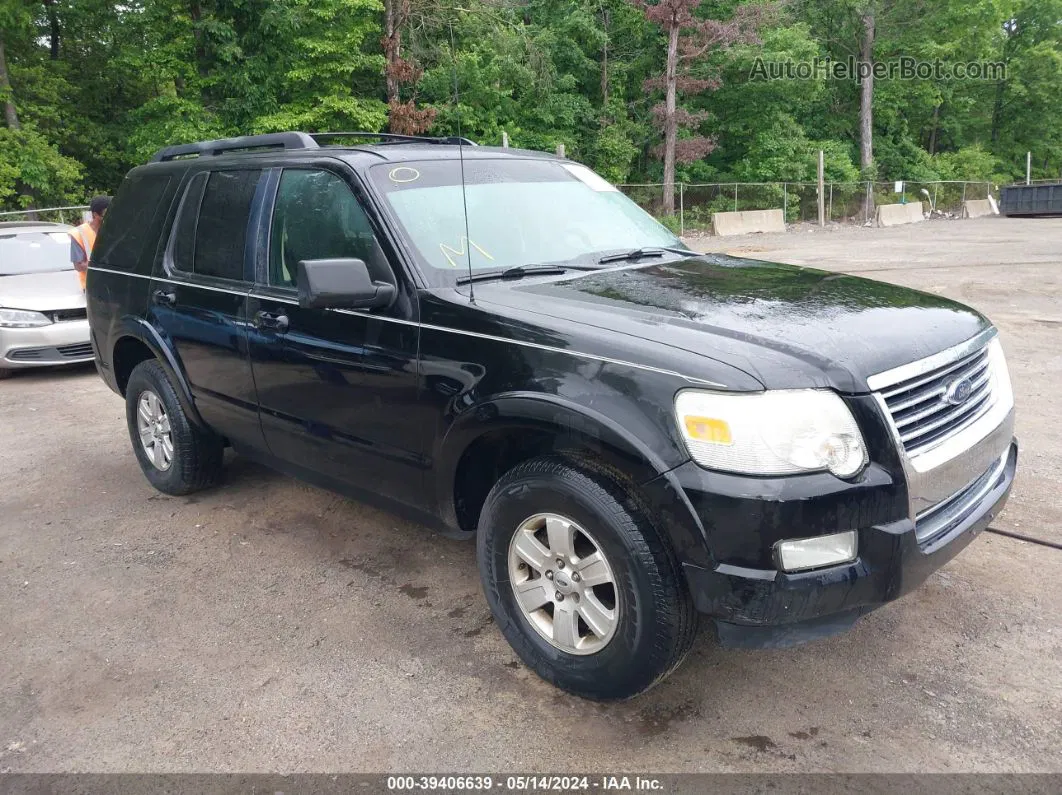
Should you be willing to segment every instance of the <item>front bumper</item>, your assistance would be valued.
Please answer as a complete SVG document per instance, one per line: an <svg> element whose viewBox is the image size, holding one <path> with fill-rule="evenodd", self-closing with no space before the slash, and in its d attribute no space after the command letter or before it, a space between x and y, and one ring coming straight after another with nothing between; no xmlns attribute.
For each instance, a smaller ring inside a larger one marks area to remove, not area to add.
<svg viewBox="0 0 1062 795"><path fill-rule="evenodd" d="M928 538L910 517L859 528L859 556L854 562L809 572L789 573L770 568L718 563L711 568L684 563L687 580L697 609L715 619L719 638L724 645L751 648L783 647L834 634L850 627L860 616L917 588L929 575L965 548L1003 510L1015 477L1018 445L1012 440L989 479L973 489L963 510L955 512L949 525L937 528Z"/></svg>
<svg viewBox="0 0 1062 795"><path fill-rule="evenodd" d="M89 321L82 319L58 322L34 328L0 328L0 369L14 369L71 364L92 361L94 357L90 342Z"/></svg>

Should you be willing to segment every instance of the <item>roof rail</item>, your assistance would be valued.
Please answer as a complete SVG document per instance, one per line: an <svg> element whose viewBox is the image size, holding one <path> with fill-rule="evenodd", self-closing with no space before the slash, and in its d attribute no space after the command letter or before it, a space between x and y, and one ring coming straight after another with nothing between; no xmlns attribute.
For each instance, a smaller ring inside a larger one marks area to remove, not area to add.
<svg viewBox="0 0 1062 795"><path fill-rule="evenodd" d="M268 149L318 149L318 144L311 136L301 132L284 132L204 141L196 143L171 146L159 150L153 157L151 162L163 162L191 156L204 157L245 150Z"/></svg>
<svg viewBox="0 0 1062 795"><path fill-rule="evenodd" d="M442 137L432 137L356 131L358 132L331 132L310 134L310 138L320 144L321 140L336 138L372 138L379 139L383 143L424 143L446 145L454 145L477 146L475 142L467 138L454 136Z"/></svg>

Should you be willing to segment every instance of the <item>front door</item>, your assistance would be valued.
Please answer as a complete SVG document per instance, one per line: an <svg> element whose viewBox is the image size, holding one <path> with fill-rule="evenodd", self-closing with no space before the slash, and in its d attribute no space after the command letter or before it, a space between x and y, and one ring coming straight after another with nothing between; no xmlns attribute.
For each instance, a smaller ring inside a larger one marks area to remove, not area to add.
<svg viewBox="0 0 1062 795"><path fill-rule="evenodd" d="M187 183L166 250L163 272L154 278L151 287L151 320L163 336L168 338L189 383L195 405L206 423L233 442L259 448L264 447L248 353L246 302L253 283L253 246L248 247L251 211L262 174L261 170L227 170L196 173Z"/></svg>
<svg viewBox="0 0 1062 795"><path fill-rule="evenodd" d="M259 282L249 299L250 350L263 430L271 453L277 458L344 483L419 507L426 505L422 489L424 440L423 413L416 411L418 331L414 291L389 261L370 220L349 184L342 176L324 169L286 169L280 174L267 240L265 264L259 267ZM374 279L390 281L398 286L398 298L392 307L374 312L299 308L297 300L296 267L299 260L357 258L366 262Z"/></svg>

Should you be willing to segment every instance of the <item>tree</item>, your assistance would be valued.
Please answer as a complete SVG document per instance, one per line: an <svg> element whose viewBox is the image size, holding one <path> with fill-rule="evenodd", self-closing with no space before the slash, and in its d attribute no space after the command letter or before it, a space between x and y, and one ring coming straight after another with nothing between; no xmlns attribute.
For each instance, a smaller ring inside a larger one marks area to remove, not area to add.
<svg viewBox="0 0 1062 795"><path fill-rule="evenodd" d="M663 74L649 78L644 83L646 90L663 89L665 95L664 102L653 108L654 119L664 138L660 152L664 164L663 187L663 212L669 215L674 213L675 162L690 162L702 158L716 148L714 139L694 134L679 141L678 134L680 128L696 129L708 114L678 107L678 93L694 94L718 88L721 82L717 76L699 77L693 74L692 66L700 59L714 52L725 50L736 44L755 41L766 7L761 5L739 6L731 19L723 21L697 16L703 0L633 0L634 4L642 9L647 19L663 28L667 41L665 66Z"/></svg>
<svg viewBox="0 0 1062 795"><path fill-rule="evenodd" d="M435 108L417 108L415 96L403 102L400 91L403 85L415 85L424 72L414 60L402 57L402 42L403 30L408 23L413 12L413 0L384 0L384 29L381 43L386 61L385 75L389 122L388 127L393 134L418 135L430 129L436 115Z"/></svg>

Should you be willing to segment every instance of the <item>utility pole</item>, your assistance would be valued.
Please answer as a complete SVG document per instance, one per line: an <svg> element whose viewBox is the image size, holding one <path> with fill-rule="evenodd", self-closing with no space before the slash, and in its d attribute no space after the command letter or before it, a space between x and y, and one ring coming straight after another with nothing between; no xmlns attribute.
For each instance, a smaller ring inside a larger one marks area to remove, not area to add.
<svg viewBox="0 0 1062 795"><path fill-rule="evenodd" d="M817 182L818 206L818 216L820 228L825 226L824 177L824 154L823 150L819 150L818 157Z"/></svg>

